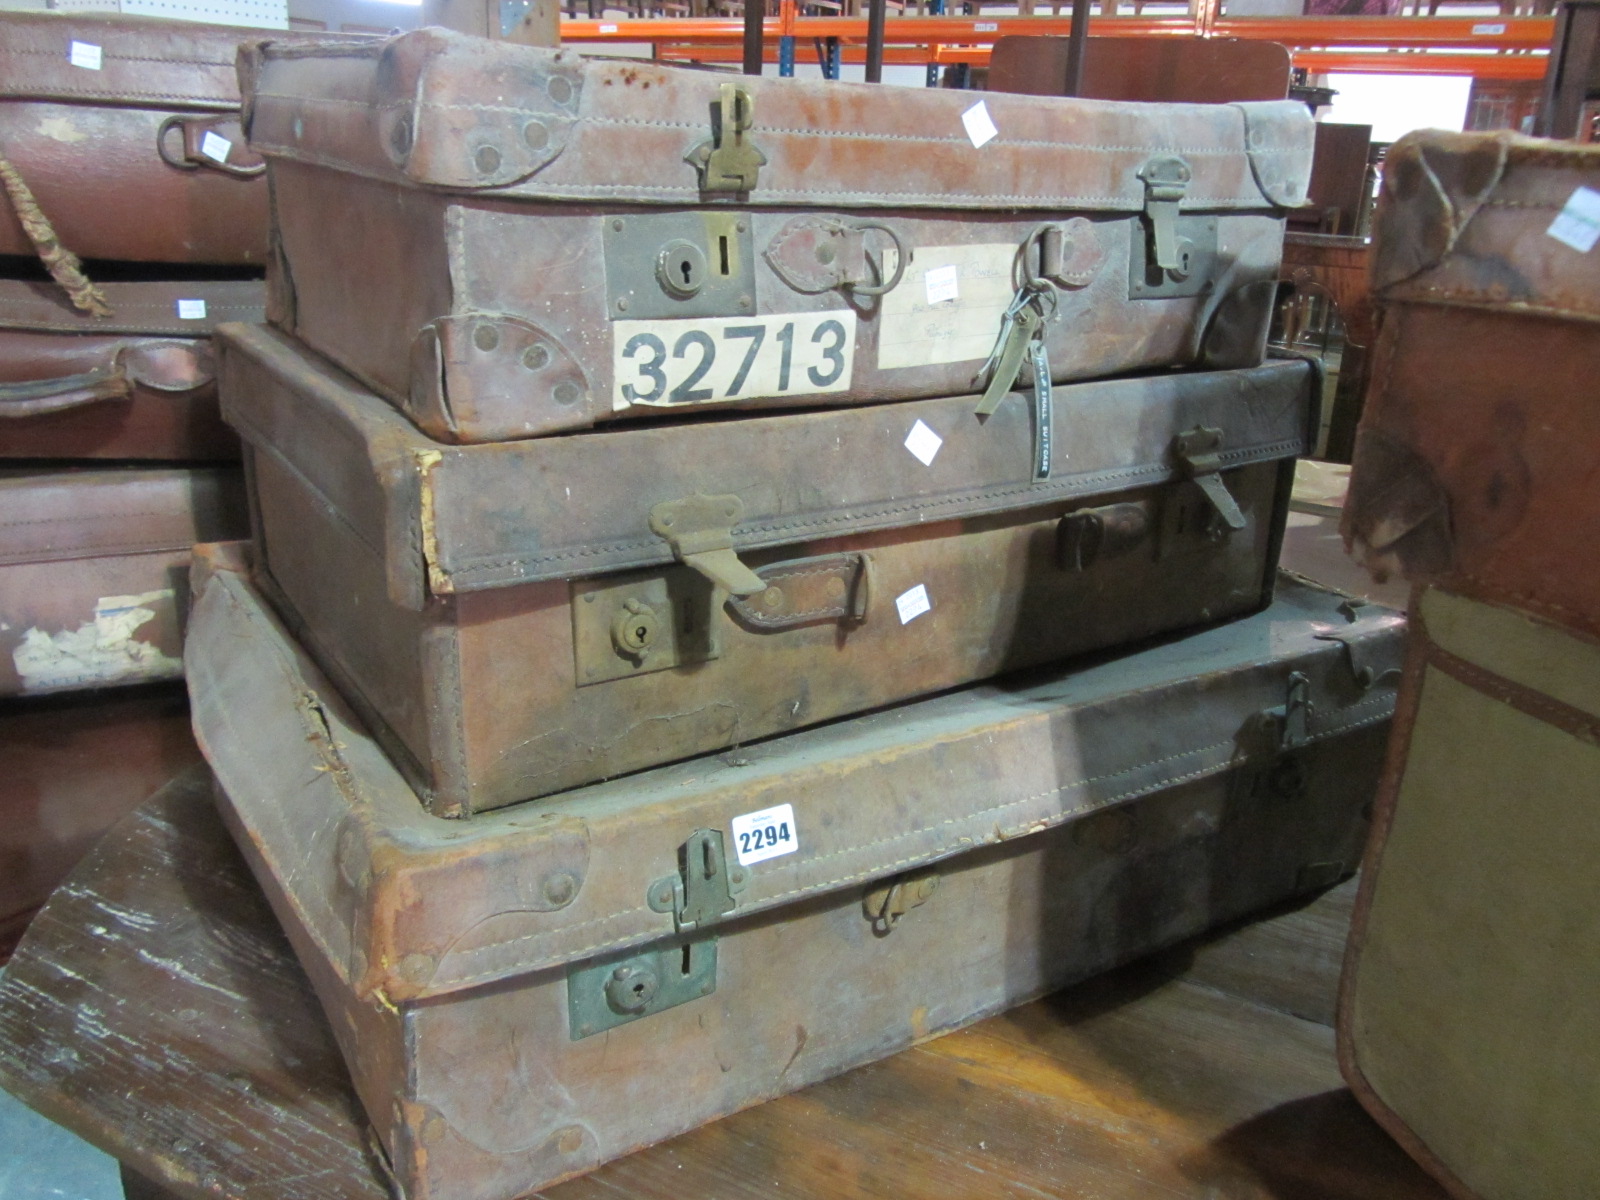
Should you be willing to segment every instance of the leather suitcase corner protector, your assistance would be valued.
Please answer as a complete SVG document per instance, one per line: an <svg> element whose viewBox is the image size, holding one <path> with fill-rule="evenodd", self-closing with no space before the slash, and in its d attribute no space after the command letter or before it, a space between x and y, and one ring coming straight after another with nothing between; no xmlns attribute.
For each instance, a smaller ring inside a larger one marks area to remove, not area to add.
<svg viewBox="0 0 1600 1200"><path fill-rule="evenodd" d="M335 699L318 706L323 763L307 787L345 796L364 816L335 830L287 837L306 869L340 871L344 864L382 864L382 871L360 881L370 953L361 955L372 986L391 1001L448 992L671 935L672 917L651 910L644 897L647 883L674 870L673 855L684 831L719 826L767 798L817 797L806 815L814 853L777 871L757 873L740 898L739 917L805 896L847 888L919 863L1050 827L1066 819L1167 785L1216 774L1388 718L1395 702L1390 671L1366 690L1357 681L1351 644L1375 638L1388 646L1401 619L1383 610L1358 612L1343 630L1346 653L1307 634L1301 655L1254 663L1227 711L1207 710L1204 730L1186 731L1184 748L1101 768L1092 778L1046 788L997 808L906 831L885 805L880 835L853 827L852 845L828 851L826 803L865 811L849 786L800 790L787 756L830 734L826 727L781 738L768 757L728 773L724 786L705 787L688 803L670 801L685 766L661 769L653 796L649 776L583 789L551 804L481 817L455 828L425 814L394 768ZM301 698L327 693L325 680L240 578L218 574L195 610L190 683L202 742L227 791L262 788L249 756L274 752L228 726L226 693L247 687L263 712L296 708ZM482 862L491 848L504 870L564 902L556 924L522 904L505 906L451 882L466 854ZM1111 720L1130 702L1147 705L1151 692L1189 712L1211 676L1197 673L1181 688L1150 684L1141 692L1089 696L1072 717ZM983 726L986 744L1020 738L1010 751L991 747L990 755L1024 750L1057 708L1049 698ZM1296 741L1259 742L1255 715L1293 701L1292 671L1304 677L1302 698L1311 700ZM575 869L570 843L579 824L585 845L605 845L608 852ZM920 708L931 732L938 727L937 700ZM859 771L855 790L871 787L878 765ZM295 723L283 743L303 746L307 733ZM312 923L348 923L331 908ZM920 720L915 707L898 713L896 720ZM374 841L365 847L337 844L350 837ZM451 903L418 904L429 895L450 897ZM546 840L538 835L544 822L560 832ZM659 819L640 823L641 805ZM279 664L263 679L263 663Z"/></svg>

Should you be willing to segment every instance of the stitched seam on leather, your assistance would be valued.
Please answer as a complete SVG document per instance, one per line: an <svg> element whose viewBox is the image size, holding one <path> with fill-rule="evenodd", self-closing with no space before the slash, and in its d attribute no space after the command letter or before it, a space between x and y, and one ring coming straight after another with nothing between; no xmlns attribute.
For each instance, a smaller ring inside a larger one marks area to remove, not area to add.
<svg viewBox="0 0 1600 1200"><path fill-rule="evenodd" d="M862 853L957 823L978 822L993 815L1073 789L1135 773L1173 761L1236 746L1236 741L1231 738L1204 747L1188 750L1102 775L1058 786L992 808L965 815L809 860L813 864ZM764 906L886 874L908 865L926 863L961 847L983 844L981 840L965 835L940 847L889 863L877 864L829 880L761 898ZM1152 794L1200 777L1247 765L1252 759L1226 760L1111 796L1096 799L1052 815L1062 819L1124 800ZM556 930L540 931L453 953L469 955L505 949L525 942L547 940L652 910L644 904ZM1311 735L1314 742L1386 720L1392 715L1394 692L1388 692L1340 710L1347 717L1381 703L1387 711L1371 717L1343 721ZM562 964L501 967L464 976L451 976L444 980L452 990L489 978L505 978ZM602 949L639 942L637 937L621 937L570 950L558 950L566 960L577 960Z"/></svg>
<svg viewBox="0 0 1600 1200"><path fill-rule="evenodd" d="M953 507L965 508L981 500L1002 500L1019 496L1036 496L1042 506L1058 497L1069 498L1117 489L1097 485L1145 479L1160 480L1178 478L1172 468L1161 465L1098 472L1054 485L1026 485L934 498L909 504L882 506L863 505L844 515L832 515L804 520L774 521L740 526L739 533L770 535L801 533L832 527L858 528L863 520L873 520L917 512L934 512ZM657 539L638 539L547 552L539 555L485 560L445 569L452 578L464 579L508 566L545 567L596 556L626 552L658 546ZM1301 451L1305 443L1300 437L1271 444L1222 452L1218 458L1235 465L1251 465Z"/></svg>
<svg viewBox="0 0 1600 1200"><path fill-rule="evenodd" d="M1581 318L1600 316L1600 306L1585 306L1573 307L1561 302L1564 298L1553 298L1548 303L1537 300L1515 300L1478 289L1425 286L1420 292L1410 289L1396 295L1395 300L1399 302L1422 303L1445 303L1456 301L1489 307L1508 312L1526 311L1543 315L1567 316Z"/></svg>

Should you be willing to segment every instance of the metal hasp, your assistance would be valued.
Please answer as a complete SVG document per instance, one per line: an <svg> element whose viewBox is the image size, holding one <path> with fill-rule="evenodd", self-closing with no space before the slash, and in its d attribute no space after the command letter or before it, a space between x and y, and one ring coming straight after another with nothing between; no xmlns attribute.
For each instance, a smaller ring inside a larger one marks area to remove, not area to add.
<svg viewBox="0 0 1600 1200"><path fill-rule="evenodd" d="M1180 206L1193 174L1185 159L1165 154L1148 160L1138 173L1145 186L1144 220L1147 227L1147 236L1133 238L1130 268L1130 298L1174 298L1201 294L1210 289L1217 251L1217 221L1215 215L1180 214Z"/></svg>
<svg viewBox="0 0 1600 1200"><path fill-rule="evenodd" d="M1309 739L1309 721L1311 706L1308 677L1300 672L1292 672L1287 679L1285 704L1261 711L1260 719L1279 752L1286 752L1305 744Z"/></svg>
<svg viewBox="0 0 1600 1200"><path fill-rule="evenodd" d="M1234 531L1245 529L1247 522L1237 503L1228 491L1221 477L1222 465L1221 458L1222 430L1213 428L1198 427L1177 436L1174 442L1174 458L1181 471L1200 488L1227 526Z"/></svg>
<svg viewBox="0 0 1600 1200"><path fill-rule="evenodd" d="M743 516L743 504L737 495L707 496L699 494L679 500L660 503L652 508L649 517L650 529L669 543L679 560L734 596L747 596L766 590L767 584L738 558L732 547L732 528Z"/></svg>
<svg viewBox="0 0 1600 1200"><path fill-rule="evenodd" d="M863 911L877 936L887 936L908 912L926 902L935 892L939 883L939 875L935 870L895 877L868 889L863 898Z"/></svg>
<svg viewBox="0 0 1600 1200"><path fill-rule="evenodd" d="M717 938L703 932L735 908L734 892L742 887L747 876L743 867L728 867L721 830L696 830L678 849L679 871L653 882L646 892L647 905L656 912L672 912L677 933L697 933L696 937L649 950L572 968L568 975L569 1033L575 1041L713 993L716 985Z"/></svg>
<svg viewBox="0 0 1600 1200"><path fill-rule="evenodd" d="M684 159L699 170L701 191L709 193L748 193L756 187L759 168L768 162L765 156L746 136L753 118L753 99L746 89L734 83L723 83L712 116L712 138L694 148Z"/></svg>

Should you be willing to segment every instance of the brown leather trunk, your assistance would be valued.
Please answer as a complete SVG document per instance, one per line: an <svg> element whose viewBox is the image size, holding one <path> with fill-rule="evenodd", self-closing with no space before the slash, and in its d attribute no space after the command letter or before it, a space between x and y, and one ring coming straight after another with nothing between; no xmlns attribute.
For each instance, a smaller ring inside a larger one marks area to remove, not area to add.
<svg viewBox="0 0 1600 1200"><path fill-rule="evenodd" d="M0 696L68 691L179 678L189 553L194 542L241 534L246 526L242 481L236 468L0 471Z"/></svg>
<svg viewBox="0 0 1600 1200"><path fill-rule="evenodd" d="M1593 1135L1600 1098L1600 1054L1589 1000L1600 986L1600 889L1594 868L1600 841L1600 642L1524 612L1425 586L1413 598L1408 660L1345 963L1339 1018L1340 1066L1359 1098L1380 1122L1460 1200L1527 1200L1600 1194L1600 1146Z"/></svg>
<svg viewBox="0 0 1600 1200"><path fill-rule="evenodd" d="M0 150L21 176L64 245L83 258L145 262L260 265L265 262L268 240L268 201L261 159L247 147L241 127L235 59L237 46L250 31L181 21L96 14L0 12ZM34 256L34 245L0 192L0 254Z"/></svg>
<svg viewBox="0 0 1600 1200"><path fill-rule="evenodd" d="M197 602L188 656L196 732L219 781L220 806L314 983L399 1184L415 1200L502 1200L1033 997L1247 911L1340 878L1355 864L1390 711L1402 624L1397 615L1289 583L1268 612L1207 633L1070 672L965 690L578 791L542 807L447 823L423 812L400 774L239 572L212 569Z"/></svg>
<svg viewBox="0 0 1600 1200"><path fill-rule="evenodd" d="M99 285L113 313L100 318L75 311L55 284L0 279L0 459L109 459L180 462L230 461L239 458L238 440L219 415L211 332L219 322L261 319L265 285L252 281L177 281L104 283Z"/></svg>
<svg viewBox="0 0 1600 1200"><path fill-rule="evenodd" d="M32 916L100 835L200 757L189 729L187 700L180 685L168 684L117 694L0 701L0 758L5 762L5 782L0 788L0 963L8 957Z"/></svg>
<svg viewBox="0 0 1600 1200"><path fill-rule="evenodd" d="M394 402L437 440L466 443L523 438L681 409L835 405L981 391L1000 368L985 365L1021 288L1048 359L1026 369L1060 382L1173 363L1229 368L1260 362L1276 283L1285 210L1303 202L1313 140L1303 104L1143 105L726 77L647 63L598 60L427 29L377 45L255 46L241 59L250 145L268 159L275 214L272 320Z"/></svg>
<svg viewBox="0 0 1600 1200"><path fill-rule="evenodd" d="M493 808L1029 666L1257 609L1269 599L1294 462L1313 426L1312 368L1297 360L1247 370L1079 384L1057 392L1060 429L1048 479L1033 478L1034 427L1020 402L977 421L970 396L713 422L695 421L493 445L450 447L429 441L369 393L270 330L239 327L220 333L225 414L246 440L262 580L305 643L364 713L433 811L456 816Z"/></svg>
<svg viewBox="0 0 1600 1200"><path fill-rule="evenodd" d="M1346 539L1376 572L1394 572L1486 601L1510 604L1590 634L1600 632L1600 509L1594 464L1600 456L1600 407L1593 400L1600 369L1600 264L1600 148L1513 135L1431 133L1403 138L1390 153L1375 226L1373 284L1381 320L1344 523Z"/></svg>

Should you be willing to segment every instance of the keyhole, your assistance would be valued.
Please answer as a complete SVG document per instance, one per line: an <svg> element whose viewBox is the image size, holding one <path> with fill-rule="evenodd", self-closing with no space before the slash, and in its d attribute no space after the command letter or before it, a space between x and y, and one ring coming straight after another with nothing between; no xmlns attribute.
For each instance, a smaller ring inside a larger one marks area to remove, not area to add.
<svg viewBox="0 0 1600 1200"><path fill-rule="evenodd" d="M632 990L636 997L642 997L644 994L646 989L642 983L634 983Z"/></svg>
<svg viewBox="0 0 1600 1200"><path fill-rule="evenodd" d="M691 277L692 273L691 266L687 261L680 261L680 272L683 282L687 287L691 282Z"/></svg>
<svg viewBox="0 0 1600 1200"><path fill-rule="evenodd" d="M688 976L691 972L691 948L687 943L682 947L681 968L681 975Z"/></svg>
<svg viewBox="0 0 1600 1200"><path fill-rule="evenodd" d="M648 639L649 629L645 626L641 625L636 627L635 632L635 637L642 646Z"/></svg>
<svg viewBox="0 0 1600 1200"><path fill-rule="evenodd" d="M719 241L720 263L720 274L725 276L730 275L728 239L726 235L719 235Z"/></svg>

